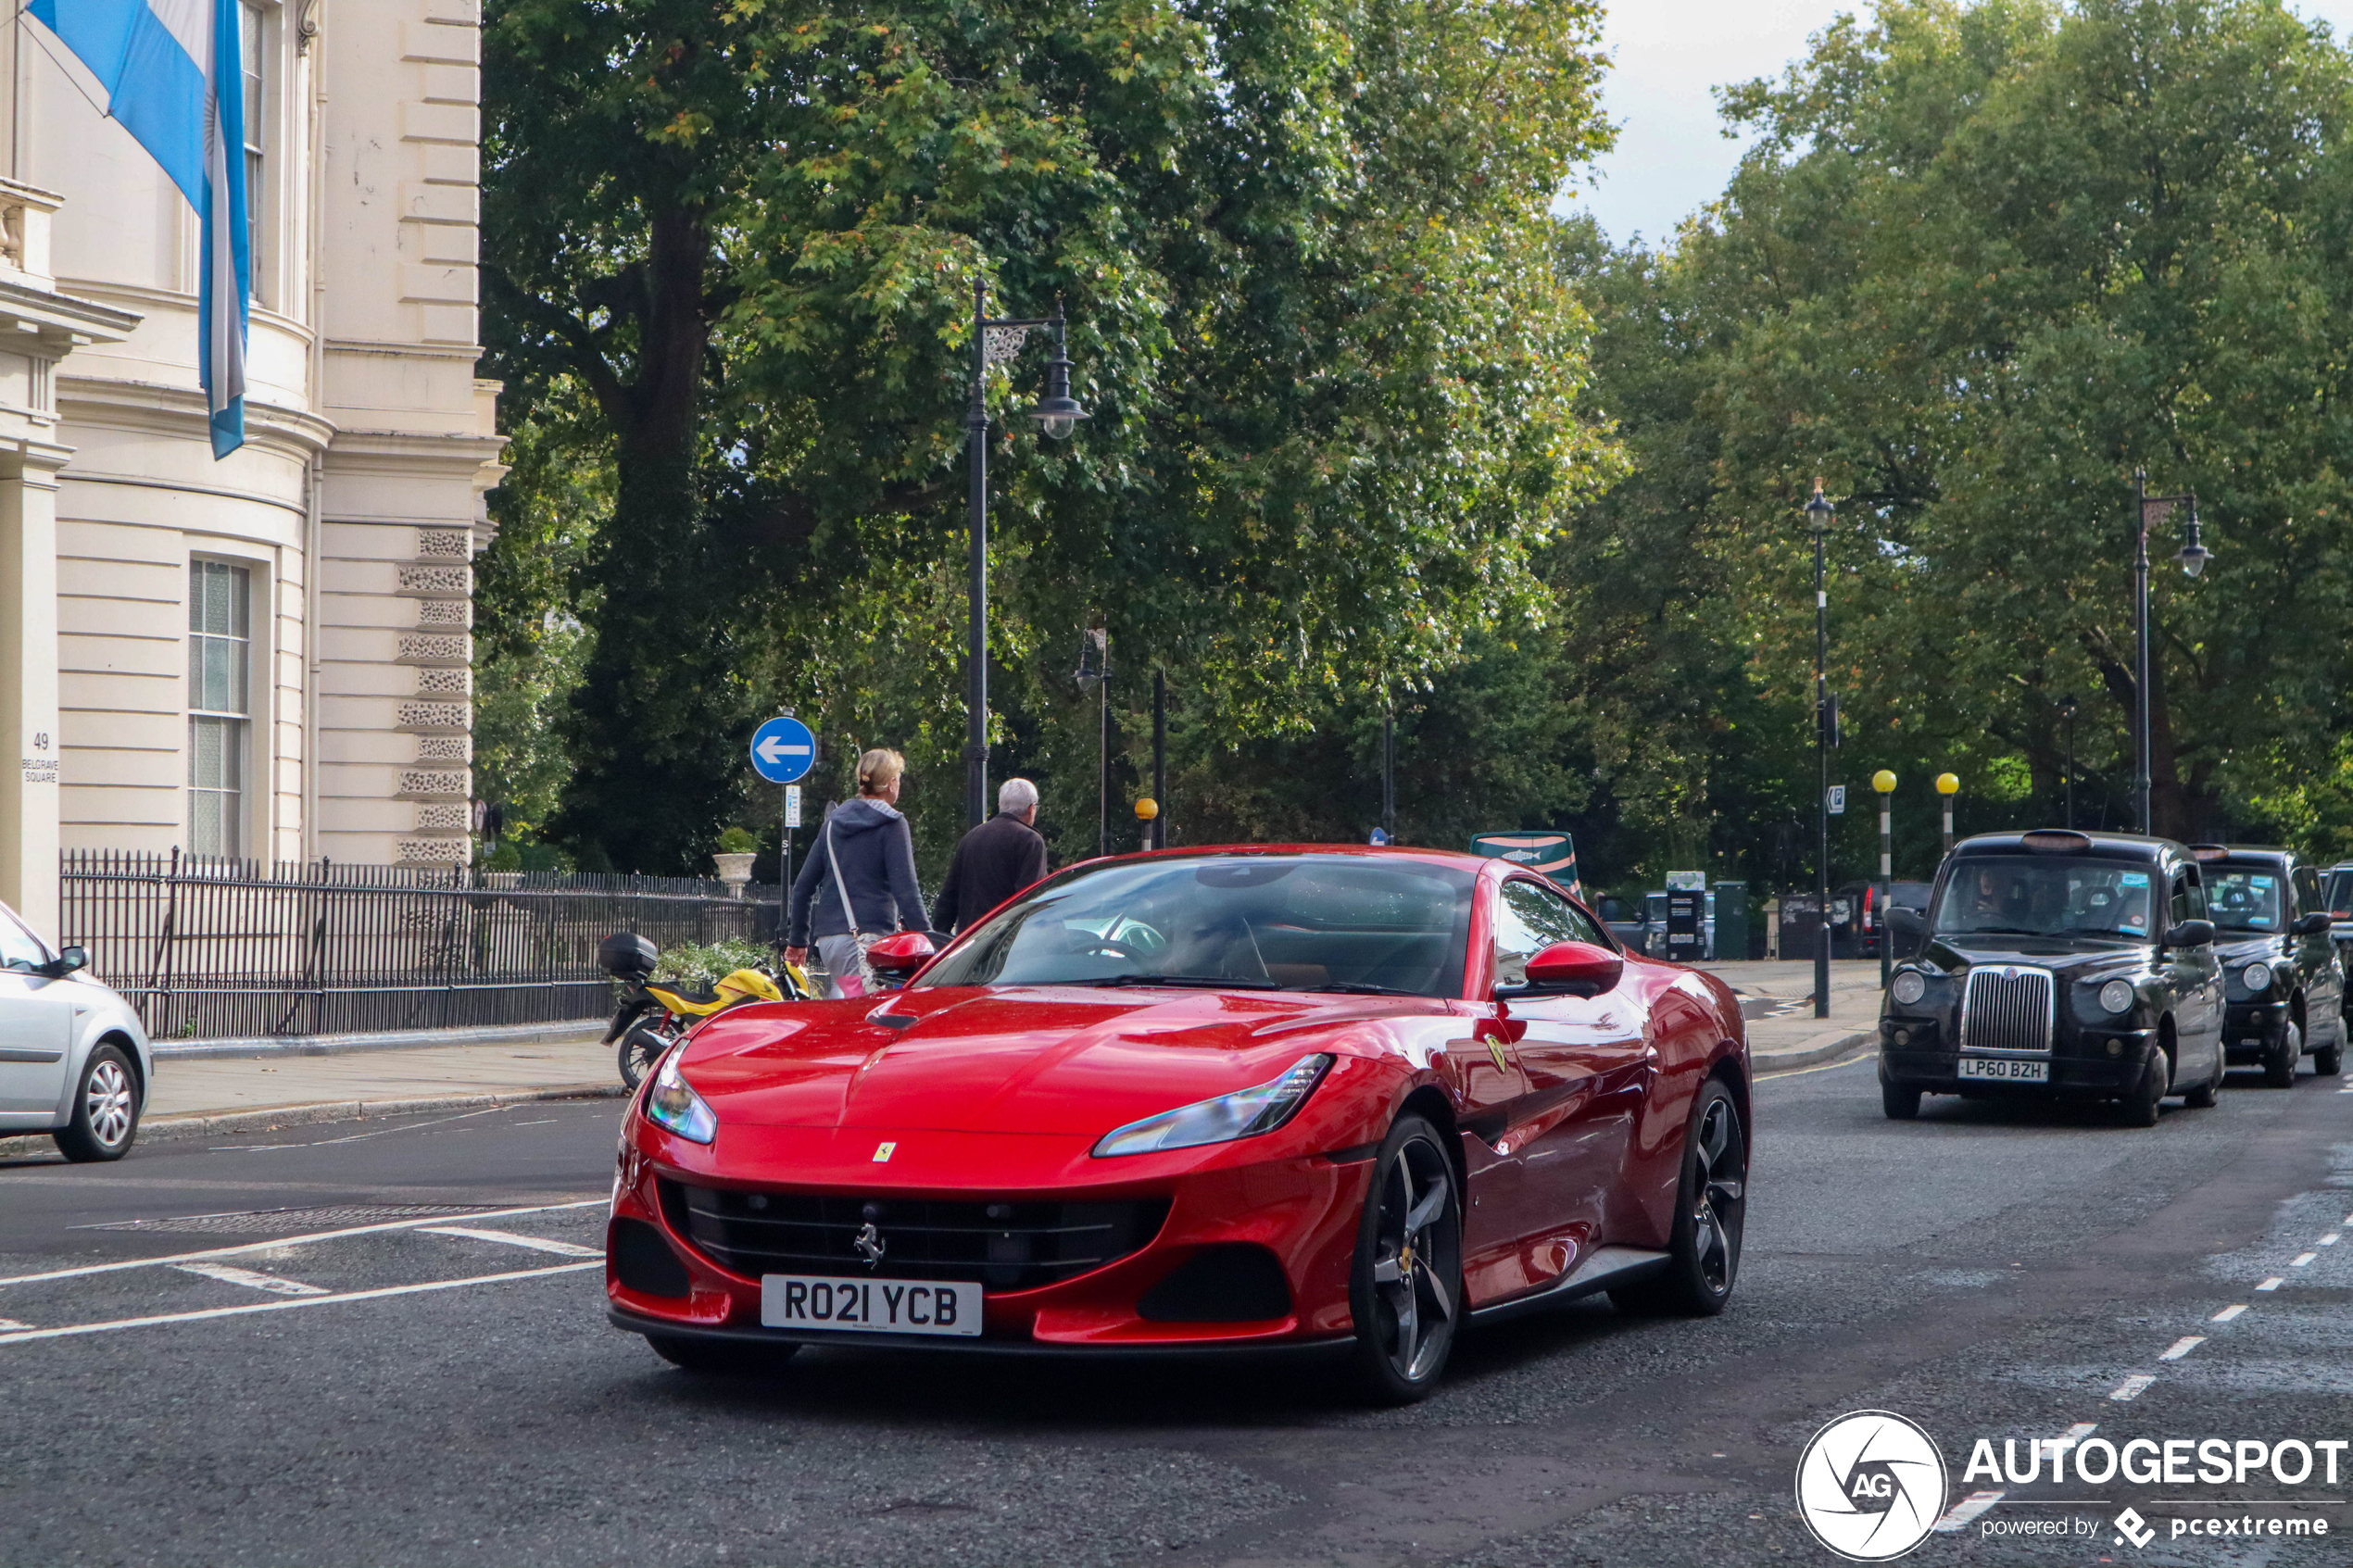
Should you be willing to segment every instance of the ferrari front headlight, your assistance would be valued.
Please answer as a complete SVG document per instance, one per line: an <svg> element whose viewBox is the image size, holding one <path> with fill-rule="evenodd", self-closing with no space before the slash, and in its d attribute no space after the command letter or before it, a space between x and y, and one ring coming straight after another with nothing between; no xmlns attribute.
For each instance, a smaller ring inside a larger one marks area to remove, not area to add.
<svg viewBox="0 0 2353 1568"><path fill-rule="evenodd" d="M2248 964L2242 972L2243 984L2251 994L2259 994L2271 988L2273 977L2272 971L2267 964L2259 961Z"/></svg>
<svg viewBox="0 0 2353 1568"><path fill-rule="evenodd" d="M715 1139L716 1114L684 1078L679 1067L682 1049L674 1047L667 1053L644 1102L644 1112L648 1121L679 1136L708 1146Z"/></svg>
<svg viewBox="0 0 2353 1568"><path fill-rule="evenodd" d="M1321 1053L1302 1057L1277 1078L1261 1085L1151 1116L1116 1129L1101 1139L1091 1152L1097 1157L1111 1157L1197 1147L1262 1135L1284 1124L1303 1102L1335 1059Z"/></svg>

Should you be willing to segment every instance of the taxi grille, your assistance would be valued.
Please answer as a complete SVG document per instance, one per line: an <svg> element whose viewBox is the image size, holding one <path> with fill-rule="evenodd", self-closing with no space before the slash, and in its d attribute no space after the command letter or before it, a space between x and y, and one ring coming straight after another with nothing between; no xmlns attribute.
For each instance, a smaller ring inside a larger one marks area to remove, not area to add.
<svg viewBox="0 0 2353 1568"><path fill-rule="evenodd" d="M2053 976L2044 970L1978 968L1969 972L1964 996L1959 1043L1963 1050L2044 1052L2050 1051L2054 1001Z"/></svg>
<svg viewBox="0 0 2353 1568"><path fill-rule="evenodd" d="M856 1195L762 1192L704 1188L666 1180L660 1184L665 1216L673 1229L719 1265L746 1277L774 1273L975 1281L994 1290L1026 1290L1053 1284L1131 1255L1157 1236L1171 1206L1165 1198L1089 1202L1027 1201L939 1201ZM854 1244L869 1223L885 1250L871 1267Z"/></svg>

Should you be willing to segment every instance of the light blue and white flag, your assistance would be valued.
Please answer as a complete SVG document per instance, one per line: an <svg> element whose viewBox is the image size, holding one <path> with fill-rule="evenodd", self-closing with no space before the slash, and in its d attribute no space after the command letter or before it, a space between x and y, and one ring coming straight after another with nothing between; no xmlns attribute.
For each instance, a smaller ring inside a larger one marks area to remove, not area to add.
<svg viewBox="0 0 2353 1568"><path fill-rule="evenodd" d="M245 179L240 0L31 0L30 9L90 70L107 95L107 109L155 159L198 212L201 229L199 379L208 397L212 446L217 459L243 445L250 267Z"/></svg>

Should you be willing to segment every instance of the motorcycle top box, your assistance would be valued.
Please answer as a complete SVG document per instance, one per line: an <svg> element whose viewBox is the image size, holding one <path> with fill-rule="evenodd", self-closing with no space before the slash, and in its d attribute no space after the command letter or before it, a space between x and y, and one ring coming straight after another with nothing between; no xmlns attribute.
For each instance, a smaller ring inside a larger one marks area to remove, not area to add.
<svg viewBox="0 0 2353 1568"><path fill-rule="evenodd" d="M643 976L650 974L659 958L659 949L650 940L633 933L621 933L608 937L598 946L597 962L601 970L618 977Z"/></svg>

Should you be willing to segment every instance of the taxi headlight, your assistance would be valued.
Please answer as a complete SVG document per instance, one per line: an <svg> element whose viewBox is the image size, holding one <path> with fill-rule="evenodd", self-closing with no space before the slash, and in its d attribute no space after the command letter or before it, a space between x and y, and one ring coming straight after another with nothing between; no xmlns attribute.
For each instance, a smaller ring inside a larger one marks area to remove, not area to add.
<svg viewBox="0 0 2353 1568"><path fill-rule="evenodd" d="M644 1113L650 1122L681 1137L707 1145L714 1140L716 1129L716 1114L683 1077L678 1065L683 1050L673 1047L665 1057L644 1102Z"/></svg>
<svg viewBox="0 0 2353 1568"><path fill-rule="evenodd" d="M1926 985L1925 976L1916 971L1906 971L1894 975L1891 988L1893 997L1899 1005L1909 1006L1918 1004L1925 995Z"/></svg>
<svg viewBox="0 0 2353 1568"><path fill-rule="evenodd" d="M2250 993L2260 993L2271 988L2273 977L2272 972L2269 965L2261 962L2255 962L2247 965L2242 972L2243 983Z"/></svg>
<svg viewBox="0 0 2353 1568"><path fill-rule="evenodd" d="M2120 979L2111 981L2103 985L2098 994L2099 1004L2109 1014L2121 1014L2133 1009L2135 999L2134 988L2127 982Z"/></svg>
<svg viewBox="0 0 2353 1568"><path fill-rule="evenodd" d="M1314 1054L1302 1058L1277 1078L1261 1085L1151 1116L1114 1130L1101 1138L1091 1152L1098 1157L1119 1156L1202 1146L1252 1136L1274 1130L1290 1118L1334 1060L1329 1054Z"/></svg>

